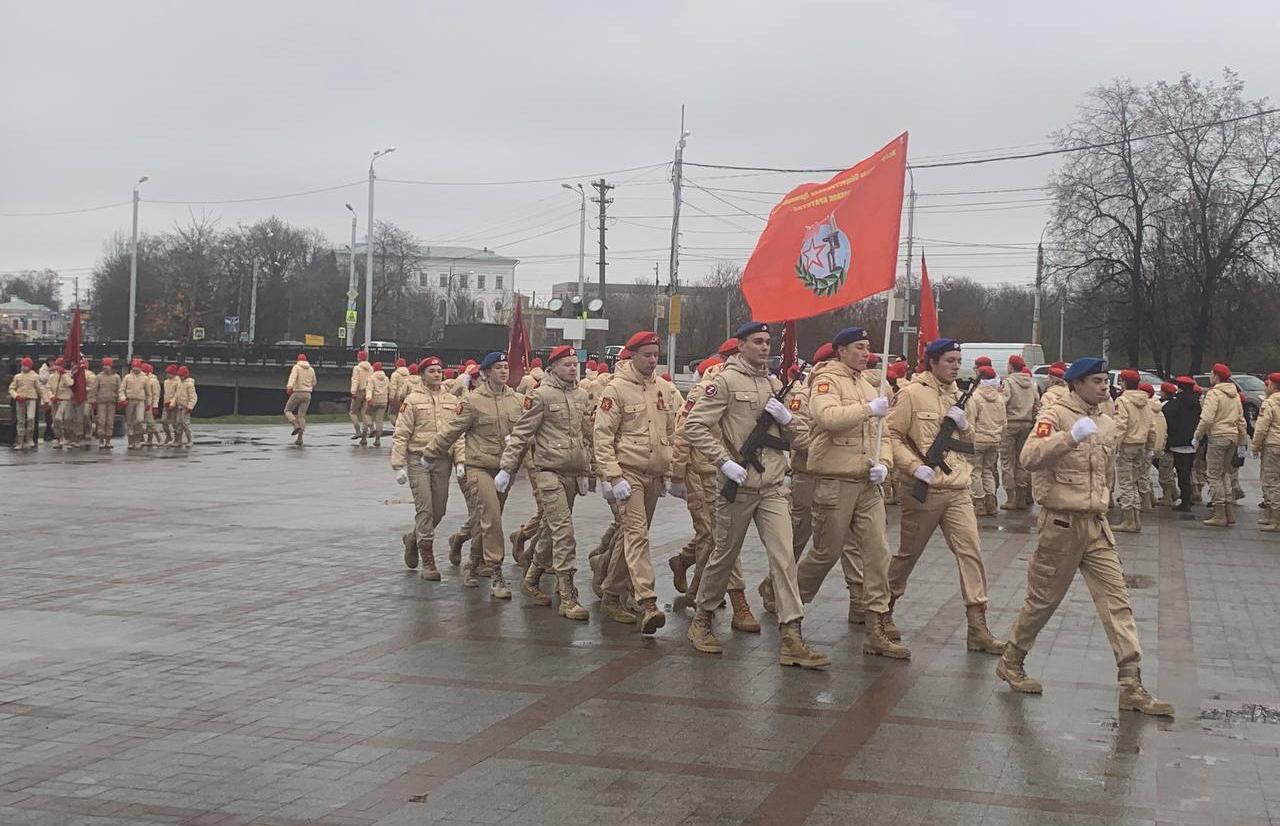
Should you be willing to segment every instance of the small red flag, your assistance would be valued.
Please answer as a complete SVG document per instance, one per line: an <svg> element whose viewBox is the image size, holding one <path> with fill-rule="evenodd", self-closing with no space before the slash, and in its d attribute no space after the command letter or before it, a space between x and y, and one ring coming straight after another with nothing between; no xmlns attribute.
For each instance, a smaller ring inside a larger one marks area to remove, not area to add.
<svg viewBox="0 0 1280 826"><path fill-rule="evenodd" d="M81 367L82 351L82 330L80 312L78 307L74 310L72 324L65 343L63 357L66 368L72 371L73 379L73 398L77 404L83 404L86 399L86 378Z"/></svg>
<svg viewBox="0 0 1280 826"><path fill-rule="evenodd" d="M508 383L509 387L516 387L529 369L530 357L530 343L523 319L521 294L517 293L515 297L515 308L511 325L507 355L510 370Z"/></svg>
<svg viewBox="0 0 1280 826"><path fill-rule="evenodd" d="M741 288L756 321L776 321L806 318L834 310L894 287L905 174L908 136L905 132L880 151L822 184L804 184L792 190L773 210L743 273Z"/></svg>
<svg viewBox="0 0 1280 826"><path fill-rule="evenodd" d="M924 371L925 351L928 344L940 337L939 326L935 303L935 298L930 284L925 257L922 252L920 296L920 309L918 329L917 371Z"/></svg>

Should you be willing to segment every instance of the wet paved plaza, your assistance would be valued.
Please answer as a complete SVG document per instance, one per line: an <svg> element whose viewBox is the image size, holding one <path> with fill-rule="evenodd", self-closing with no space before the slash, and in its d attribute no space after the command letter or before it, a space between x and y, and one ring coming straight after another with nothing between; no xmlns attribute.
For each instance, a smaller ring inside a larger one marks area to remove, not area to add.
<svg viewBox="0 0 1280 826"><path fill-rule="evenodd" d="M835 660L826 673L778 667L776 624L757 636L729 631L726 611L716 619L725 655L698 655L683 638L691 612L677 605L666 562L691 533L682 501L660 500L652 549L667 626L652 639L602 619L583 564L578 580L593 616L586 625L561 619L549 608L490 600L487 588L467 590L439 552L446 581L426 584L403 567L399 537L412 518L407 488L396 486L384 449L354 449L341 425L313 426L306 449L289 448L287 427L197 427L194 450L87 452L0 455L0 498L5 537L0 596L0 825L405 826L412 824L1072 824L1280 824L1280 537L1257 532L1257 464L1249 460L1239 526L1217 531L1163 510L1145 516L1145 532L1120 538L1144 652L1144 680L1178 709L1174 722L1117 712L1114 661L1088 595L1079 579L1028 659L1028 672L1046 682L1044 697L1017 696L993 676L995 657L967 652L955 565L939 536L931 543L895 616L914 657L906 663L861 655L861 629L846 624L844 586L834 571L805 621L805 636ZM1033 518L1006 512L982 523L993 632L1006 632L1023 598ZM582 560L607 524L608 509L594 493L577 510ZM508 532L533 510L528 484L519 479L507 507ZM766 567L754 534L742 558L753 589ZM466 515L456 486L441 531L451 531ZM896 546L898 510L890 508L891 546Z"/></svg>

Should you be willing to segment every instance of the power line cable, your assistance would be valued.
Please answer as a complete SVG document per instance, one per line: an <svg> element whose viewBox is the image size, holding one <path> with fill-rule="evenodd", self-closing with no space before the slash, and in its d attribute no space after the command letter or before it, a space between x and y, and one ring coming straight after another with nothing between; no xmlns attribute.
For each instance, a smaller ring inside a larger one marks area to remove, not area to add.
<svg viewBox="0 0 1280 826"><path fill-rule="evenodd" d="M47 217L80 214L107 210L131 205L132 201L124 201L115 203L77 209L41 212L28 212L0 213L0 218Z"/></svg>
<svg viewBox="0 0 1280 826"><path fill-rule="evenodd" d="M457 186L461 187L480 186L502 186L565 182L578 179L623 174L628 172L643 171L659 168L668 165L669 162L664 162L601 172L567 175L536 179L497 181L437 181L383 178L378 180L388 183L429 186Z"/></svg>

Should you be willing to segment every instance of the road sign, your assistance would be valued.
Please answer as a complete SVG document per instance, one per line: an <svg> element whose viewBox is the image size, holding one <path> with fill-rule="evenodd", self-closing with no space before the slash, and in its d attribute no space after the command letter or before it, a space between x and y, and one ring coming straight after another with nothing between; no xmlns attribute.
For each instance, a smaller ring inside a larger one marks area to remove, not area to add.
<svg viewBox="0 0 1280 826"><path fill-rule="evenodd" d="M246 331L239 333L239 341L242 343L249 343L249 333Z"/></svg>
<svg viewBox="0 0 1280 826"><path fill-rule="evenodd" d="M347 291L346 296L348 300L355 300L358 294L356 290L352 289Z"/></svg>
<svg viewBox="0 0 1280 826"><path fill-rule="evenodd" d="M682 296L678 294L670 296L670 316L668 322L668 332L673 335L681 333L682 307Z"/></svg>
<svg viewBox="0 0 1280 826"><path fill-rule="evenodd" d="M357 310L351 309L346 311L345 318L346 325L356 325L358 318Z"/></svg>
<svg viewBox="0 0 1280 826"><path fill-rule="evenodd" d="M325 337L320 335L310 334L304 334L304 342L305 346L315 346L317 347L325 345Z"/></svg>
<svg viewBox="0 0 1280 826"><path fill-rule="evenodd" d="M205 337L205 330L202 326L193 328L191 337L193 341L202 341Z"/></svg>
<svg viewBox="0 0 1280 826"><path fill-rule="evenodd" d="M345 327L339 327L337 333L337 338L341 340L345 340L347 331Z"/></svg>
<svg viewBox="0 0 1280 826"><path fill-rule="evenodd" d="M239 330L239 316L226 316L224 319L224 333L229 334L237 333Z"/></svg>
<svg viewBox="0 0 1280 826"><path fill-rule="evenodd" d="M918 332L918 328L915 326L909 325L905 325L901 328L901 332L907 334L915 334Z"/></svg>

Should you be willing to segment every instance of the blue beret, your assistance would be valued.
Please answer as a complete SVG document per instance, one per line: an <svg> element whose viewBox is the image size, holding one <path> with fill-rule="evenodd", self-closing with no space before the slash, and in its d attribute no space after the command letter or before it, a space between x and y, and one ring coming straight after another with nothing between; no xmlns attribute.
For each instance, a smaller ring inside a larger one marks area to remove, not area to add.
<svg viewBox="0 0 1280 826"><path fill-rule="evenodd" d="M479 364L480 370L486 370L498 363L507 361L507 355L499 351L495 351L487 354Z"/></svg>
<svg viewBox="0 0 1280 826"><path fill-rule="evenodd" d="M1064 373L1063 379L1068 382L1091 375L1108 372L1108 365L1105 359L1094 357L1086 357L1074 360Z"/></svg>
<svg viewBox="0 0 1280 826"><path fill-rule="evenodd" d="M926 357L935 358L947 352L958 352L962 349L960 343L953 339L947 338L939 338L929 343L926 347Z"/></svg>
<svg viewBox="0 0 1280 826"><path fill-rule="evenodd" d="M767 323L755 321L749 321L742 324L735 332L734 337L737 339L744 339L756 333L765 332L769 332L769 327Z"/></svg>
<svg viewBox="0 0 1280 826"><path fill-rule="evenodd" d="M831 342L834 347L838 347L850 344L858 341L869 340L869 335L865 329L858 327L849 327L841 330L835 335Z"/></svg>

